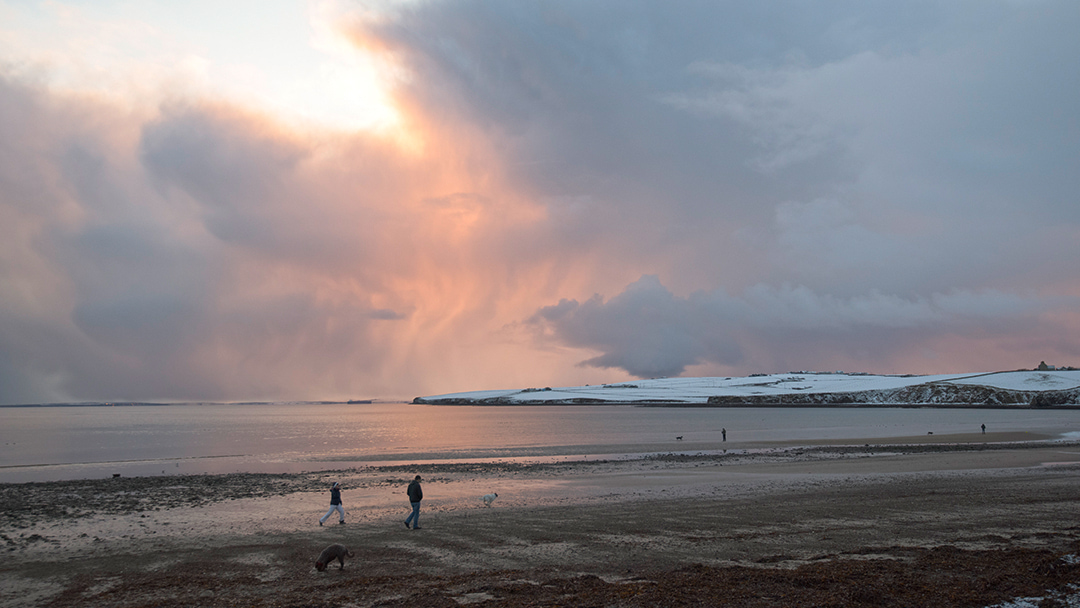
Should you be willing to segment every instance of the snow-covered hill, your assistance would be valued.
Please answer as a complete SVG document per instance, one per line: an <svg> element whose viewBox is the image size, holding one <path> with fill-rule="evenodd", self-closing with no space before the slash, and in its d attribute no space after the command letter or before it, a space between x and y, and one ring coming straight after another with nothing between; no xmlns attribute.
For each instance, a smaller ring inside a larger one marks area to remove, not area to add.
<svg viewBox="0 0 1080 608"><path fill-rule="evenodd" d="M804 372L743 377L665 378L592 386L476 391L415 398L414 403L453 405L622 404L722 406L772 406L909 405L985 407L1080 407L1080 370L1062 371L1027 371L919 376Z"/></svg>

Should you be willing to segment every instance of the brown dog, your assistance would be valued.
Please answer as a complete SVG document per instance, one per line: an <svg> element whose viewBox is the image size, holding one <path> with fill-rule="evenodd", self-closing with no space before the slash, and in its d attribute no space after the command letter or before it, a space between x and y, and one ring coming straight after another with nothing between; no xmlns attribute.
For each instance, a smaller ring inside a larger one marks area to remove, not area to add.
<svg viewBox="0 0 1080 608"><path fill-rule="evenodd" d="M353 558L354 554L341 544L332 544L323 550L317 559L315 566L318 571L325 571L329 563L336 559L340 562L339 570L344 569L344 558L347 557Z"/></svg>

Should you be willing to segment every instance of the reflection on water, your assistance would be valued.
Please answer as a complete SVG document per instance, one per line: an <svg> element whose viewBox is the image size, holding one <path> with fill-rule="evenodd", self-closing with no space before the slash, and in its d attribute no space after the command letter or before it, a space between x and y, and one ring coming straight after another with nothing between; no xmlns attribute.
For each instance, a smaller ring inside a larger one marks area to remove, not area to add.
<svg viewBox="0 0 1080 608"><path fill-rule="evenodd" d="M595 455L737 448L754 442L835 440L978 432L981 423L991 432L1024 431L1054 435L1080 432L1080 411L869 408L863 409L805 408L648 408L621 406L550 406L450 407L391 403L387 404L191 404L160 406L0 408L0 482L107 476L112 473L135 475L244 471L253 472L293 472L353 466L359 463Z"/></svg>

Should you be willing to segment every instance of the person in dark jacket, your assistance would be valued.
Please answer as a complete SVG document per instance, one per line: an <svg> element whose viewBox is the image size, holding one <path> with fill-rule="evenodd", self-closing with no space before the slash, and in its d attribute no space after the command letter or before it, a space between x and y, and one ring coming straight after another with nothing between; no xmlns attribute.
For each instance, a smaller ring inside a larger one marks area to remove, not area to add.
<svg viewBox="0 0 1080 608"><path fill-rule="evenodd" d="M345 524L345 512L343 508L340 492L340 485L338 482L334 482L330 490L331 496L331 506L327 513L323 517L319 519L319 525L322 526L326 519L328 519L337 510L339 514L339 524Z"/></svg>
<svg viewBox="0 0 1080 608"><path fill-rule="evenodd" d="M410 528L410 521L412 529L420 529L419 522L419 516L421 501L424 497L420 483L421 479L421 475L417 475L407 488L407 492L412 508L412 512L404 522L406 528Z"/></svg>

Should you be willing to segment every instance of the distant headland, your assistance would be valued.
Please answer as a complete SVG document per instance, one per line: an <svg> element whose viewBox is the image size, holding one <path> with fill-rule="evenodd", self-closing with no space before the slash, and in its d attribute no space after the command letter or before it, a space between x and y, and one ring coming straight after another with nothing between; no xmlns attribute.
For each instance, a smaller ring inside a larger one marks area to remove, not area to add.
<svg viewBox="0 0 1080 608"><path fill-rule="evenodd" d="M436 405L625 405L683 407L892 407L989 408L1055 408L1080 409L1080 369L1058 368L1041 363L1037 369L972 374L916 375L879 375L860 373L802 371L777 374L758 374L742 377L660 378L620 383L571 387L476 391L415 398L412 403Z"/></svg>

